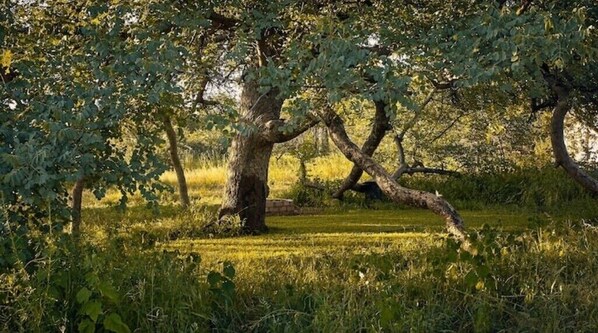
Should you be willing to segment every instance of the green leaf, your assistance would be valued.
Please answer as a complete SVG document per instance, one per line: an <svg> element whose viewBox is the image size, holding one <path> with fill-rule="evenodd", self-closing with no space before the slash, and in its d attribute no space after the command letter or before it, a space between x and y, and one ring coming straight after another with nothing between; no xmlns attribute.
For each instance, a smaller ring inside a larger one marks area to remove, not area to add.
<svg viewBox="0 0 598 333"><path fill-rule="evenodd" d="M105 329L116 333L129 333L131 332L128 326L124 323L119 315L115 313L111 313L104 319L103 324Z"/></svg>
<svg viewBox="0 0 598 333"><path fill-rule="evenodd" d="M82 304L87 302L92 294L92 292L88 289L86 287L82 287L76 295L76 299L78 303Z"/></svg>
<svg viewBox="0 0 598 333"><path fill-rule="evenodd" d="M119 301L119 297L118 293L114 287L109 284L104 282L99 285L98 288L101 294L109 300L115 303Z"/></svg>
<svg viewBox="0 0 598 333"><path fill-rule="evenodd" d="M475 268L478 276L481 278L485 278L490 274L490 270L487 265L481 265Z"/></svg>
<svg viewBox="0 0 598 333"><path fill-rule="evenodd" d="M222 279L222 278L221 274L217 272L212 271L210 272L209 272L207 276L207 280L211 287L215 287Z"/></svg>
<svg viewBox="0 0 598 333"><path fill-rule="evenodd" d="M231 262L226 261L223 265L224 265L223 270L224 275L230 279L233 279L235 275L235 270Z"/></svg>
<svg viewBox="0 0 598 333"><path fill-rule="evenodd" d="M95 323L88 319L85 319L79 323L78 327L78 331L81 333L94 333L95 331Z"/></svg>
<svg viewBox="0 0 598 333"><path fill-rule="evenodd" d="M477 275L474 270L472 270L464 277L464 281L467 287L472 287L476 285L478 281L478 279Z"/></svg>
<svg viewBox="0 0 598 333"><path fill-rule="evenodd" d="M222 283L222 289L226 295L231 296L234 294L235 290L235 285L232 281L228 280L227 280Z"/></svg>
<svg viewBox="0 0 598 333"><path fill-rule="evenodd" d="M86 315L87 315L91 318L93 322L96 322L98 318L102 313L102 304L98 301L93 300L95 301L86 302L81 308L81 312Z"/></svg>

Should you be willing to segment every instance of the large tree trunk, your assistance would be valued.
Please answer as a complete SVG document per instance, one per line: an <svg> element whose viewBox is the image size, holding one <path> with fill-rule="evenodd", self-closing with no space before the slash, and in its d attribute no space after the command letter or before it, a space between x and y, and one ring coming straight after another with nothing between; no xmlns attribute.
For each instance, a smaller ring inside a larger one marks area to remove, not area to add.
<svg viewBox="0 0 598 333"><path fill-rule="evenodd" d="M561 166L573 179L594 195L598 195L598 181L582 170L570 156L567 150L564 137L564 122L567 114L571 108L570 101L570 93L569 89L553 82L552 89L557 94L557 103L552 113L551 126L551 141L554 155L557 166Z"/></svg>
<svg viewBox="0 0 598 333"><path fill-rule="evenodd" d="M190 201L186 179L183 167L179 157L178 151L177 136L171 120L168 116L163 116L163 122L165 130L169 144L169 151L172 165L176 173L179 191L180 198L180 202L181 206L186 208L190 206Z"/></svg>
<svg viewBox="0 0 598 333"><path fill-rule="evenodd" d="M73 236L78 237L80 236L81 217L82 205L82 196L85 184L84 177L78 179L73 187L72 192L72 223L71 232Z"/></svg>
<svg viewBox="0 0 598 333"><path fill-rule="evenodd" d="M268 230L265 222L265 208L268 191L267 183L268 177L269 160L275 143L265 138L262 132L268 122L278 120L283 102L277 96L277 91L273 89L265 93L260 93L258 84L254 81L249 81L244 84L241 97L240 112L242 125L250 127L249 134L245 133L238 134L234 137L230 152L226 186L222 205L219 213L219 217L238 214L241 219L245 223L244 228L247 233L260 233Z"/></svg>
<svg viewBox="0 0 598 333"><path fill-rule="evenodd" d="M326 110L319 113L329 129L333 141L343 154L356 165L372 176L383 192L393 201L415 207L420 207L429 209L444 218L447 231L462 241L466 239L463 220L455 209L445 200L441 197L427 192L409 189L399 185L385 169L377 163L369 156L363 152L351 141L346 132L342 121L339 116L330 110Z"/></svg>
<svg viewBox="0 0 598 333"><path fill-rule="evenodd" d="M362 147L361 152L368 156L372 156L384 137L387 131L391 128L390 124L390 120L386 113L386 103L379 101L375 101L375 114L373 124L369 135ZM353 188L357 183L363 174L363 170L356 162L347 177L346 177L337 191L332 194L333 198L342 199L345 192Z"/></svg>

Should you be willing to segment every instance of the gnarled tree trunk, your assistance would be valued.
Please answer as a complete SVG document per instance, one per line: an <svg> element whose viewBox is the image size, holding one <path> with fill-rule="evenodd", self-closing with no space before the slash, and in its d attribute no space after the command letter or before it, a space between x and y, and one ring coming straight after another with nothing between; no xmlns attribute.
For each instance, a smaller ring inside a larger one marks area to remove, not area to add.
<svg viewBox="0 0 598 333"><path fill-rule="evenodd" d="M284 101L278 97L278 89L271 89L264 93L260 93L258 84L254 81L249 81L244 83L240 106L241 122L248 126L249 130L234 136L230 152L225 191L219 214L220 219L225 216L238 214L244 224L245 233L262 233L268 229L265 223L265 209L268 192L267 179L268 181L269 162L274 144L288 141L301 134L318 123L317 119L309 118L304 123L294 127L291 131L282 132L282 129L287 128L287 123L279 118L282 106Z"/></svg>
<svg viewBox="0 0 598 333"><path fill-rule="evenodd" d="M598 195L598 181L582 170L570 156L567 150L564 137L564 123L566 115L571 110L570 99L570 93L569 89L553 81L551 86L557 97L557 103L553 111L551 121L551 141L554 155L557 166L561 166L567 173L571 177L577 182L594 195Z"/></svg>
<svg viewBox="0 0 598 333"><path fill-rule="evenodd" d="M386 103L379 101L375 101L375 114L374 119L370 133L368 136L361 149L362 153L368 156L372 156L384 137L387 131L391 128L390 124L390 120L386 113ZM354 164L348 176L346 177L337 191L332 194L333 198L342 199L345 192L355 187L357 183L363 174L363 169L358 164Z"/></svg>
<svg viewBox="0 0 598 333"><path fill-rule="evenodd" d="M166 133L169 144L169 151L172 165L176 173L179 191L180 199L180 203L182 207L186 207L190 206L190 201L186 179L183 167L179 157L178 150L177 136L171 120L169 116L164 116L163 119L164 128Z"/></svg>
<svg viewBox="0 0 598 333"><path fill-rule="evenodd" d="M342 120L337 114L330 110L320 111L321 117L329 129L333 141L345 156L359 167L372 176L383 192L393 201L415 207L420 207L429 209L444 218L447 231L462 241L466 239L463 220L455 209L445 200L441 197L427 192L410 189L400 186L385 169L377 163L369 156L363 152L351 141L346 132Z"/></svg>
<svg viewBox="0 0 598 333"><path fill-rule="evenodd" d="M259 233L267 231L267 227L265 223L265 207L268 194L268 188L267 184L269 163L274 143L264 138L262 131L268 122L279 118L283 101L277 97L277 92L274 88L264 94L260 93L258 84L254 81L249 81L244 84L241 97L240 106L241 123L249 127L249 134L240 133L235 136L231 145L224 198L219 214L220 219L224 216L237 214L245 224L245 231L252 233Z"/></svg>

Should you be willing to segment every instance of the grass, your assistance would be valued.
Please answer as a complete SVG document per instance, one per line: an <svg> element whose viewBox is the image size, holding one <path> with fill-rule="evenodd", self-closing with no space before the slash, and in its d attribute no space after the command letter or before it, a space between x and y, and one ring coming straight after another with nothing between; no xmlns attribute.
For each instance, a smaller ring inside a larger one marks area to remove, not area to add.
<svg viewBox="0 0 598 333"><path fill-rule="evenodd" d="M191 307L180 308L168 298L156 301L167 304L160 318L164 331L176 331L167 324L173 320L193 320L198 331L249 332L407 332L457 331L464 332L530 331L595 331L598 327L598 265L594 259L598 252L598 231L565 217L504 210L461 211L480 252L470 259L446 242L441 219L427 211L415 209L334 209L318 215L267 218L271 233L259 236L213 237L192 233L168 233L174 230L189 229L189 224L196 224L211 216L213 209L184 212L175 207L167 207L158 215L136 212L121 214L121 222L112 226L103 224L100 217L87 230L110 230L99 244L119 243L128 253L119 255L130 267L117 266L118 276L128 275L127 270L140 271L142 257L151 258L164 251L183 259L192 254L201 257L200 269L190 275L166 278L172 273L158 271L168 265L157 260L150 270L174 299L184 298L190 284L199 291L186 301ZM137 309L125 305L121 311L131 327L155 328ZM233 291L229 294L222 281L210 285L209 276L215 272L225 281L223 264L234 266ZM133 243L139 244L138 232L154 236L155 241L138 253ZM85 211L90 217L116 213L98 208ZM182 260L174 271L184 273L186 265ZM194 331L190 326L171 326L181 331ZM123 285L121 290L125 293L133 286ZM154 289L146 289L146 293L161 293Z"/></svg>
<svg viewBox="0 0 598 333"><path fill-rule="evenodd" d="M37 271L20 270L0 277L0 331L55 331L61 327L68 331L77 331L80 323L92 319L86 312L91 305L102 305L95 331L102 331L104 318L115 313L134 331L142 332L594 332L598 330L598 233L592 201L564 202L556 213L547 214L544 210L505 206L460 211L472 236L475 252L463 252L443 232L443 220L428 211L398 207L393 204L375 204L368 210L354 205L338 205L326 208L317 215L267 217L270 233L257 236L226 236L205 234L201 226L215 218L225 175L224 164L211 162L187 173L194 204L190 210L182 210L176 206L176 193L163 194L162 201L172 203L155 210L147 209L137 197L124 213L111 207L120 198L113 191L99 203L87 198L83 216L84 242L79 247L61 246L58 241L49 241L42 256L36 259ZM272 161L270 183L272 196L283 196L296 181L296 161L289 156ZM350 166L335 160L316 159L310 166L311 176L326 181L341 178ZM458 181L446 185L446 193L458 193ZM92 294L88 303L78 301L82 289ZM174 174L167 173L162 180L175 185Z"/></svg>
<svg viewBox="0 0 598 333"><path fill-rule="evenodd" d="M72 259L54 254L41 270L25 279L12 279L30 287L11 310L10 318L20 317L25 331L51 331L61 322L72 330L86 317L75 296L83 287L92 291L93 302L101 302L104 315L117 312L130 328L145 332L428 332L566 331L593 332L598 328L598 231L577 219L511 210L490 210L462 211L478 251L473 255L460 251L442 234L442 220L427 211L415 209L330 209L319 215L267 218L271 233L258 236L214 237L200 233L200 225L213 218L215 207L196 208L185 212L175 206L164 206L158 214L138 206L122 213L106 207L89 207L84 210L86 243L94 246L84 251L77 251ZM63 282L64 273L68 276L63 302L57 303L44 286L48 276ZM114 302L103 296L107 284L119 295ZM89 284L97 279L99 286Z"/></svg>
<svg viewBox="0 0 598 333"><path fill-rule="evenodd" d="M258 236L247 236L228 238L179 239L162 243L161 248L171 251L186 253L192 252L201 255L204 264L213 270L221 261L231 261L247 277L245 270L250 270L252 275L256 274L255 268L263 266L263 260L279 260L283 262L290 260L315 260L324 256L375 254L391 253L409 248L417 249L428 248L443 231L443 221L428 211L416 209L392 210L352 210L335 211L321 215L274 217L266 218L270 233ZM515 214L496 211L467 211L462 213L471 229L479 228L485 224L511 230L519 230L530 223L528 214Z"/></svg>

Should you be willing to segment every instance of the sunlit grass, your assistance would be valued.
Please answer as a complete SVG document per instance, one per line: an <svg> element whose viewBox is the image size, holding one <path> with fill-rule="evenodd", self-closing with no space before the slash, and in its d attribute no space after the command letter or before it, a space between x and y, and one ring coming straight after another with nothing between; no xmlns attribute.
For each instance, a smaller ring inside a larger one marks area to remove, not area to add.
<svg viewBox="0 0 598 333"><path fill-rule="evenodd" d="M209 204L216 204L220 202L226 180L226 164L224 160L217 163L206 161L202 163L193 163L197 168L185 170L185 174L191 198L201 198L202 203ZM283 197L290 187L298 181L299 160L289 155L284 155L280 157L275 157L271 159L269 170L269 179L270 197ZM315 159L307 163L308 176L325 181L339 180L346 176L352 165L345 157L337 154ZM172 171L167 171L161 176L161 181L174 187L177 183L176 174ZM105 202L116 202L120 197L117 192L106 197ZM177 196L175 192L170 198L175 200Z"/></svg>
<svg viewBox="0 0 598 333"><path fill-rule="evenodd" d="M222 260L230 260L243 267L249 261L260 261L267 258L311 257L322 255L377 253L384 253L408 249L420 249L434 243L436 238L443 235L443 220L426 210L410 209L403 210L347 210L318 215L278 217L267 217L267 223L271 231L266 235L229 238L203 239L182 239L162 244L165 249L186 252L195 252L202 255L206 263L214 264ZM462 213L472 229L487 224L507 229L521 228L525 226L528 218L526 214L510 214L486 211Z"/></svg>
<svg viewBox="0 0 598 333"><path fill-rule="evenodd" d="M484 246L499 246L473 261L451 261L456 249L447 249L443 219L426 210L406 208L390 203L375 203L368 209L358 209L358 204L334 205L315 215L266 217L270 233L257 236L210 235L202 231L202 225L213 220L220 202L226 174L225 162L207 161L186 173L194 207L183 211L177 204L177 191L162 194L160 210L147 209L139 196L132 198L130 207L122 213L110 207L121 198L113 191L100 203L85 206L83 232L88 242L112 252L106 256L119 260L110 271L116 284L122 283L122 293L129 295L145 289L148 296L163 292L163 299L156 303L145 300L122 309L132 327L155 328L154 318L146 315L163 305L161 331L176 331L174 323L199 322L204 330L274 332L320 331L324 332L383 331L396 332L477 331L483 332L516 330L529 331L576 331L593 332L598 329L598 319L595 315L598 302L598 233L594 228L567 224L566 220L588 218L586 210L571 207L553 216L537 210L504 206L459 211L472 235L486 224L501 231L489 235ZM281 197L297 180L298 161L290 156L272 159L269 182L272 197ZM352 166L340 155L325 159L315 159L308 164L308 176L326 181L343 178ZM235 298L228 302L207 281L208 272L222 271L224 261L234 265ZM483 279L475 275L472 286L470 276L480 265L490 273ZM202 259L196 270L186 271L190 255ZM166 173L162 180L176 187L175 173ZM162 284L146 285L156 277ZM155 267L147 263L148 257L156 261Z"/></svg>

